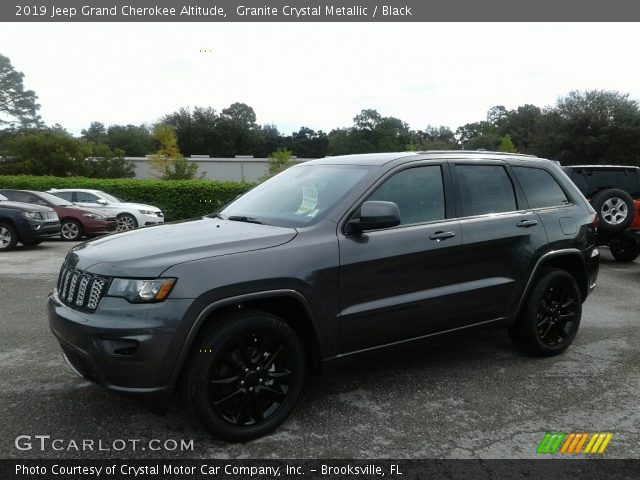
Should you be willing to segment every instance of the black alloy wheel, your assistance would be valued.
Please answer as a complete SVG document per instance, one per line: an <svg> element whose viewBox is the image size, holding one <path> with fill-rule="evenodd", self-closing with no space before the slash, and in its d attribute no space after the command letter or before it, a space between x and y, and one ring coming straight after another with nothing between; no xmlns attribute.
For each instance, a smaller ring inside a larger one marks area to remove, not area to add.
<svg viewBox="0 0 640 480"><path fill-rule="evenodd" d="M563 278L557 278L551 283L538 301L536 313L536 327L541 340L547 345L552 346L560 345L564 342L572 335L576 322L576 305L581 301L576 296L574 291L567 285Z"/></svg>
<svg viewBox="0 0 640 480"><path fill-rule="evenodd" d="M547 269L541 274L531 290L519 317L509 329L510 336L517 345L529 353L542 356L551 356L559 354L566 350L573 341L580 325L582 309L582 297L578 286L574 277L568 271L557 269Z"/></svg>
<svg viewBox="0 0 640 480"><path fill-rule="evenodd" d="M256 425L273 415L282 405L291 387L293 365L286 345L277 337L267 332L255 331L231 343L226 350L211 366L209 374L209 397L215 411L231 425Z"/></svg>
<svg viewBox="0 0 640 480"><path fill-rule="evenodd" d="M248 441L266 434L278 427L288 416L293 409L303 385L305 373L305 357L302 345L293 329L280 318L263 311L240 309L221 318L213 318L195 343L183 377L183 399L187 408L212 435L224 440L238 442Z"/></svg>

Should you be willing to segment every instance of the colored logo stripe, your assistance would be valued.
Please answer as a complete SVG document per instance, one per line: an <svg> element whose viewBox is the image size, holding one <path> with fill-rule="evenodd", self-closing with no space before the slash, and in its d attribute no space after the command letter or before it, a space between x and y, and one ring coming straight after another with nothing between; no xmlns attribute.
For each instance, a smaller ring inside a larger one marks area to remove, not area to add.
<svg viewBox="0 0 640 480"><path fill-rule="evenodd" d="M583 453L590 454L603 454L614 434L608 432L602 433L575 433L547 432L537 448L537 454L553 454L557 453L566 454L580 454L586 443L586 446Z"/></svg>

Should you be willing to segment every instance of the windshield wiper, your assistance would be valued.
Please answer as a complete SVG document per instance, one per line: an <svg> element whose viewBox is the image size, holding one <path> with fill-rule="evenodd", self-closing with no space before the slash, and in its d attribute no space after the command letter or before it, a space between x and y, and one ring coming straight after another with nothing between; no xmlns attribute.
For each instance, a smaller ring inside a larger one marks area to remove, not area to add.
<svg viewBox="0 0 640 480"><path fill-rule="evenodd" d="M248 223L252 223L264 225L268 225L266 223L256 218L247 216L242 216L235 215L227 217L227 220L234 221L236 221Z"/></svg>

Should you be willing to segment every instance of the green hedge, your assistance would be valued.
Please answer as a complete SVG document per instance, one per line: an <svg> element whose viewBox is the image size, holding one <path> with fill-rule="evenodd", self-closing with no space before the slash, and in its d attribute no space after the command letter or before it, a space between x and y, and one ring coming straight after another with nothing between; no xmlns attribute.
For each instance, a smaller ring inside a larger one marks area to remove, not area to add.
<svg viewBox="0 0 640 480"><path fill-rule="evenodd" d="M97 179L78 177L20 176L0 176L0 188L5 188L46 191L52 188L84 188L101 190L116 196L124 201L148 204L161 208L165 215L166 221L171 221L187 219L202 216L218 210L237 196L249 190L254 184L235 182L228 182L205 180L149 180L127 179Z"/></svg>

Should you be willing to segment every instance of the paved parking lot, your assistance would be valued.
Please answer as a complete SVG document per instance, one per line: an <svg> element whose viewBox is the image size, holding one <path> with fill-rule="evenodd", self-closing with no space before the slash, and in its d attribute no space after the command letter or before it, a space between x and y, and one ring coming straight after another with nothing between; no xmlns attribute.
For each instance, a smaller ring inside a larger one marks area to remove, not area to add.
<svg viewBox="0 0 640 480"><path fill-rule="evenodd" d="M640 263L626 265L615 263L604 248L599 285L585 306L581 329L573 346L562 356L545 360L526 356L513 347L505 331L491 331L449 339L356 363L330 374L311 378L293 415L275 434L246 444L229 445L212 439L174 405L168 415L160 418L142 408L136 401L113 396L73 375L64 364L57 344L48 329L45 311L46 296L54 287L59 267L71 243L47 242L37 247L4 253L0 260L0 457L111 458L123 457L254 458L533 458L545 431L614 432L606 457L639 458L640 439ZM64 451L40 451L36 441L31 450L17 451L13 440L20 435L48 435L65 441L58 446L89 439L111 448L115 439L166 440L193 440L194 451L77 451L72 447Z"/></svg>

